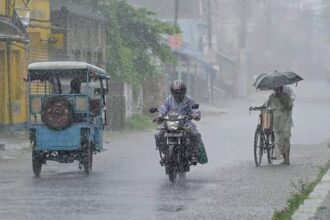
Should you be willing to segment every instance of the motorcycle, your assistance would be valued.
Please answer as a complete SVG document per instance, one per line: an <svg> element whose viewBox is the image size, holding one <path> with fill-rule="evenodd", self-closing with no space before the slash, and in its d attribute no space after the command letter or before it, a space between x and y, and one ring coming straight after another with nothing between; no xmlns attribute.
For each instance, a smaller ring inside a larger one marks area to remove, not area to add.
<svg viewBox="0 0 330 220"><path fill-rule="evenodd" d="M163 129L166 142L162 148L163 149L159 149L158 148L161 160L165 162L160 164L165 167L165 171L169 178L170 182L175 182L178 174L179 178L185 178L187 172L189 172L191 165L195 165L198 163L192 160L193 152L193 147L194 147L189 134L189 129L185 126L187 121L193 119L191 115L183 115L176 111L170 111L166 116L159 118L159 121L153 121L163 125L161 129ZM150 113L160 112L157 108L150 108ZM199 104L193 104L191 109L199 109Z"/></svg>

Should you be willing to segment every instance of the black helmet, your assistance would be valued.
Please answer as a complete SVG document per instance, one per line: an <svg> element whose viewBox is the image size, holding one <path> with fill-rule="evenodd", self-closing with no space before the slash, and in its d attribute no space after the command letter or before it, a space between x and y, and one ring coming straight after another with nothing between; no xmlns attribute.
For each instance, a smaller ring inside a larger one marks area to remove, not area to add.
<svg viewBox="0 0 330 220"><path fill-rule="evenodd" d="M170 88L171 92L172 95L176 102L180 102L184 99L186 92L186 87L184 83L180 80L174 80L171 84Z"/></svg>

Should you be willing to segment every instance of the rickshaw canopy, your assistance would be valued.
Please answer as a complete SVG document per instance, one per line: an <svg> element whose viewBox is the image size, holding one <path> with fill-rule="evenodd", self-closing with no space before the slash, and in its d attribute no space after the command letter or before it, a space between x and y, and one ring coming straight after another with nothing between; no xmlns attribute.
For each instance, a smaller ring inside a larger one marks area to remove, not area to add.
<svg viewBox="0 0 330 220"><path fill-rule="evenodd" d="M56 62L43 62L31 63L28 67L28 80L32 81L35 80L46 80L53 77L66 77L70 76L70 74L74 75L79 74L90 74L91 77L102 79L110 79L110 77L106 75L106 72L100 68L85 62L65 61L60 61Z"/></svg>

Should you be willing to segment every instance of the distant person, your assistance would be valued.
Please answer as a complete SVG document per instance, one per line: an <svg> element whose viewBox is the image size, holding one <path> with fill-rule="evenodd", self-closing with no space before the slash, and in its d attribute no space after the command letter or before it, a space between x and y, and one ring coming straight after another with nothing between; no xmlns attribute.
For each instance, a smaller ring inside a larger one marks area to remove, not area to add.
<svg viewBox="0 0 330 220"><path fill-rule="evenodd" d="M70 81L70 87L71 89L70 94L80 94L81 85L81 81L77 78L76 78ZM86 113L80 113L74 112L73 117L73 122L85 122L87 117ZM73 103L73 100L72 101Z"/></svg>
<svg viewBox="0 0 330 220"><path fill-rule="evenodd" d="M274 89L274 93L269 96L269 98L264 105L266 107L273 111L273 129L275 136L275 148L275 152L279 150L280 155L277 155L277 160L281 154L284 160L282 164L290 165L290 161L289 156L290 152L290 148L291 128L293 124L292 115L293 102L292 95L285 92L283 86L281 86Z"/></svg>
<svg viewBox="0 0 330 220"><path fill-rule="evenodd" d="M79 79L75 78L76 79L71 80L70 85L71 89L70 94L78 94L80 93L81 85L81 81Z"/></svg>

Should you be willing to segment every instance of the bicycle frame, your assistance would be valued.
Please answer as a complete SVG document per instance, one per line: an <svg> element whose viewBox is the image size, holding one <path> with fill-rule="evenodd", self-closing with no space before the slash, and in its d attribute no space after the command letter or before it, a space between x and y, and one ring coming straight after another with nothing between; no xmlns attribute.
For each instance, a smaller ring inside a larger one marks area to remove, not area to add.
<svg viewBox="0 0 330 220"><path fill-rule="evenodd" d="M262 121L262 115L260 112L258 124L257 127L257 129L260 129L262 136L262 137L265 142L264 142L266 145L266 149L272 146L274 145L269 143L269 141L272 134L273 136L273 129L271 128L267 129L263 128L261 123Z"/></svg>
<svg viewBox="0 0 330 220"><path fill-rule="evenodd" d="M273 157L274 141L274 135L273 130L271 125L266 128L263 127L263 114L262 114L265 109L263 108L251 108L248 110L258 110L262 112L259 114L259 118L256 130L255 129L254 146L254 157L256 165L256 166L260 166L263 154L267 152L268 163L271 164L272 162Z"/></svg>

